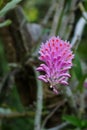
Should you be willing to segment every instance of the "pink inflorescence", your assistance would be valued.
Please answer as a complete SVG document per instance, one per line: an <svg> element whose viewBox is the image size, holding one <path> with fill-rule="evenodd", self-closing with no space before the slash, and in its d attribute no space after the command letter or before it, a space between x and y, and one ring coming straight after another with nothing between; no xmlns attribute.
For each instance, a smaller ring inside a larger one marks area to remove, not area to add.
<svg viewBox="0 0 87 130"><path fill-rule="evenodd" d="M58 92L56 88L57 85L59 84L68 85L67 79L70 77L70 73L69 75L68 71L72 66L72 60L74 57L73 53L72 55L71 47L69 43L69 42L61 40L59 37L57 37L54 36L50 38L46 43L42 43L39 53L40 54L39 59L44 62L37 68L37 71L41 71L45 72L45 74L38 77L39 79L44 81L45 82L49 82L50 84L50 88L52 88L55 93L59 93Z"/></svg>

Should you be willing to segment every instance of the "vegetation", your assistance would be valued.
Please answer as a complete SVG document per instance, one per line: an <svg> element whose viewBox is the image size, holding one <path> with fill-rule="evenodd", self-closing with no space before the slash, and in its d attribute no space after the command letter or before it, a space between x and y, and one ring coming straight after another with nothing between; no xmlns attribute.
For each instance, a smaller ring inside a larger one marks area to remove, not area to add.
<svg viewBox="0 0 87 130"><path fill-rule="evenodd" d="M31 0L0 0L0 129L3 130L64 130L87 130L87 100L86 102L87 96L87 35L86 37L87 31L87 0L80 1L78 0ZM50 87L49 83L45 83L42 81L38 80L38 76L42 73L36 71L37 66L38 68L42 62L39 59L38 53L42 42L45 43L51 36L58 36L64 40L70 41L71 47L73 52L75 56L73 60L73 67L69 72L72 77L68 80L69 84L65 86L58 84L57 89L61 93L55 94Z"/></svg>

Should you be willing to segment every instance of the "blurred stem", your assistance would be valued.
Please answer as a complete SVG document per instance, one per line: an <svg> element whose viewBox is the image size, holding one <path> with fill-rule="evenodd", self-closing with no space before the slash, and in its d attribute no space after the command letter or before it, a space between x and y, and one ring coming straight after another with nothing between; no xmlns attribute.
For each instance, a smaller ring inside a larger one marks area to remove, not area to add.
<svg viewBox="0 0 87 130"><path fill-rule="evenodd" d="M85 98L84 89L83 92L80 92L80 97L79 95L80 99L80 106L78 114L78 117L81 118L84 113L85 105Z"/></svg>
<svg viewBox="0 0 87 130"><path fill-rule="evenodd" d="M4 74L7 74L5 73L9 71L9 69L6 59L4 52L3 43L0 37L0 76L4 76Z"/></svg>
<svg viewBox="0 0 87 130"><path fill-rule="evenodd" d="M76 0L73 0L68 2L64 5L63 14L61 20L60 26L58 32L58 33L60 36L61 37L65 39L68 39L71 33L73 26L73 25L75 18L74 10L76 5Z"/></svg>
<svg viewBox="0 0 87 130"><path fill-rule="evenodd" d="M4 7L7 3L11 1L12 0L0 0L0 9Z"/></svg>
<svg viewBox="0 0 87 130"><path fill-rule="evenodd" d="M76 101L75 100L72 92L70 88L67 86L65 89L65 96L67 97L69 105L74 109L75 113L77 113Z"/></svg>
<svg viewBox="0 0 87 130"><path fill-rule="evenodd" d="M29 117L33 117L34 116L34 112L20 112L22 113L18 112L13 112L6 114L7 113L3 114L0 114L0 119L9 119L20 118L18 117L22 118L23 116L23 118L26 117L24 118Z"/></svg>
<svg viewBox="0 0 87 130"><path fill-rule="evenodd" d="M48 11L45 16L42 22L43 23L41 24L45 26L48 22L48 21L52 14L56 6L56 0L52 0L52 3L49 9L48 10Z"/></svg>
<svg viewBox="0 0 87 130"><path fill-rule="evenodd" d="M0 23L0 28L4 27L5 26L9 26L11 24L11 20L7 19L9 20L3 21L5 22Z"/></svg>
<svg viewBox="0 0 87 130"><path fill-rule="evenodd" d="M63 0L56 2L56 5L55 12L53 20L52 27L50 35L51 36L55 35L58 27L59 25L60 19L59 21L63 8L64 4L64 0Z"/></svg>
<svg viewBox="0 0 87 130"><path fill-rule="evenodd" d="M83 12L83 16L81 16L81 18L77 21L76 27L75 27L75 30L74 30L74 36L72 37L72 40L71 40L71 45L73 49L76 50L78 48L78 45L79 45L83 33L83 30L86 24L86 19L87 19L87 12ZM83 17L83 16L85 16ZM84 17L86 17L84 18Z"/></svg>
<svg viewBox="0 0 87 130"><path fill-rule="evenodd" d="M63 122L63 123L55 127L47 129L45 130L62 130L71 123L67 122Z"/></svg>
<svg viewBox="0 0 87 130"><path fill-rule="evenodd" d="M35 122L34 126L34 130L40 130L41 128L41 119L42 111L42 107L43 103L42 105L43 99L43 93L42 84L40 80L38 80L39 72L36 72L36 68L34 68L36 76L37 82L37 96L36 109Z"/></svg>
<svg viewBox="0 0 87 130"><path fill-rule="evenodd" d="M84 12L86 11L81 1L78 5L81 11Z"/></svg>

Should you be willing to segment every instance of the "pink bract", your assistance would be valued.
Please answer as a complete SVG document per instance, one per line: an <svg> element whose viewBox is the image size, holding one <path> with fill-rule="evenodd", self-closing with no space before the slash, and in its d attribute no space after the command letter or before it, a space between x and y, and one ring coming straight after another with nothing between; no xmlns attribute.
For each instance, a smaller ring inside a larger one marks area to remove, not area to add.
<svg viewBox="0 0 87 130"><path fill-rule="evenodd" d="M59 37L52 36L54 37L52 37L47 41L45 42L47 43L42 43L41 46L39 53L40 54L39 59L44 63L40 64L40 65L37 69L37 71L41 71L45 72L45 74L38 77L39 79L44 81L45 82L49 82L51 87L56 94L57 92L56 88L55 86L59 84L68 85L67 79L72 76L68 73L69 68L70 70L72 66L72 59L74 58L74 54L73 56L71 49L71 46L69 42L61 40Z"/></svg>

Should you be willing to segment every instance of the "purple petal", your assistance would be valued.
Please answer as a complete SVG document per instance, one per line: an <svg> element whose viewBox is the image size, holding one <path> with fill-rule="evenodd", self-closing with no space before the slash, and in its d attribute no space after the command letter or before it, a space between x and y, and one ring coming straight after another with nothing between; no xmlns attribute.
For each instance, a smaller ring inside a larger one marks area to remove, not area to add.
<svg viewBox="0 0 87 130"><path fill-rule="evenodd" d="M68 85L68 82L66 81L62 81L59 83L66 85Z"/></svg>
<svg viewBox="0 0 87 130"><path fill-rule="evenodd" d="M48 81L44 75L40 75L39 77L38 75L38 79L44 81L44 82L48 82Z"/></svg>
<svg viewBox="0 0 87 130"><path fill-rule="evenodd" d="M71 77L70 74L66 73L63 73L58 76L60 77L64 76L67 77Z"/></svg>
<svg viewBox="0 0 87 130"><path fill-rule="evenodd" d="M40 65L40 67L36 68L37 71L43 71L43 69Z"/></svg>
<svg viewBox="0 0 87 130"><path fill-rule="evenodd" d="M54 87L53 86L53 91L57 96L59 94L58 90Z"/></svg>

